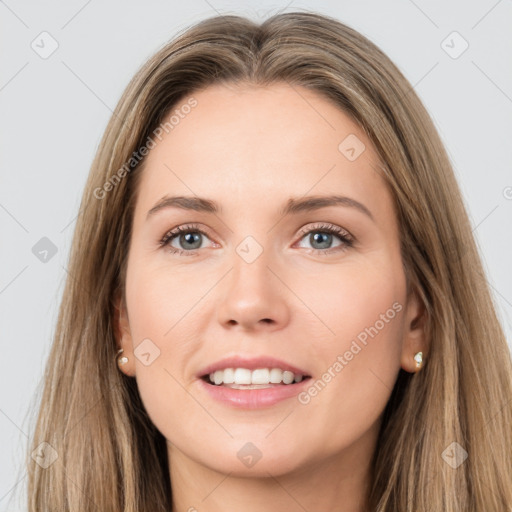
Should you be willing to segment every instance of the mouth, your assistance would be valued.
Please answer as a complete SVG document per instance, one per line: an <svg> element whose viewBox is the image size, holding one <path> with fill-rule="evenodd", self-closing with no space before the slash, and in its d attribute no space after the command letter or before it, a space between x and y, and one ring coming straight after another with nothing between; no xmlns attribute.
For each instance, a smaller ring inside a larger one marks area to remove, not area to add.
<svg viewBox="0 0 512 512"><path fill-rule="evenodd" d="M201 376L200 379L211 386L242 390L248 390L263 389L279 387L290 387L312 378L309 374L296 373L278 368L258 368L253 370L245 368L225 368Z"/></svg>
<svg viewBox="0 0 512 512"><path fill-rule="evenodd" d="M206 394L218 403L231 408L246 410L264 409L272 407L283 401L292 399L308 386L312 377L306 371L281 360L264 356L248 358L234 356L215 363L201 370L197 375L197 380Z"/></svg>

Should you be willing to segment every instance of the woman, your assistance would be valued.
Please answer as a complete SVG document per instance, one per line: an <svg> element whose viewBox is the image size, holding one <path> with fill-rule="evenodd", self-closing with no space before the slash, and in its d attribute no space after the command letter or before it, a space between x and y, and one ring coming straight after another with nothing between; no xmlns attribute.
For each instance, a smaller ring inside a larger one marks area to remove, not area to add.
<svg viewBox="0 0 512 512"><path fill-rule="evenodd" d="M35 457L29 459L29 510L169 511L202 510L456 511L500 512L512 509L511 357L492 302L461 196L448 158L432 122L407 80L377 47L354 30L330 18L311 13L289 13L271 17L260 26L237 16L220 16L198 23L159 51L134 77L118 104L94 160L83 197L55 339L47 367L44 393L34 436Z"/></svg>

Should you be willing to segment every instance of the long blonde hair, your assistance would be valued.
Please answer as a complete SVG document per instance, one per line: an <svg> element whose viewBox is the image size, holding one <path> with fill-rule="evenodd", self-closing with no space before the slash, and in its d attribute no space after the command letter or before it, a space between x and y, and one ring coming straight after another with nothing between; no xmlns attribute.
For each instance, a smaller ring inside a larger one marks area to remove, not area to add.
<svg viewBox="0 0 512 512"><path fill-rule="evenodd" d="M124 92L107 127L94 160L83 195L71 250L67 278L54 339L44 376L44 386L29 453L46 441L59 457L45 469L27 455L29 511L157 512L170 510L171 491L165 440L149 419L139 395L135 379L124 376L116 367L116 297L124 298L124 283L134 204L144 159L134 158L167 113L180 100L212 83L241 81L262 85L282 82L310 89L333 101L359 124L376 148L394 199L400 228L402 255L409 283L424 302L430 347L424 369L414 375L401 371L383 417L368 494L368 510L383 512L463 511L500 512L512 509L512 369L510 353L495 309L452 167L429 115L407 80L385 54L361 34L336 20L312 12L278 14L259 25L239 16L219 16L197 23L158 51L137 73ZM455 452L462 463L456 467L449 463Z"/></svg>

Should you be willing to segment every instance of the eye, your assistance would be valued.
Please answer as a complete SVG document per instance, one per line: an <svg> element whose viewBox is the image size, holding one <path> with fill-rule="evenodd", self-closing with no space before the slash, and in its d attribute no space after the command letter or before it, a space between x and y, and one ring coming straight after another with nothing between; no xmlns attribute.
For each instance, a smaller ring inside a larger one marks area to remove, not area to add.
<svg viewBox="0 0 512 512"><path fill-rule="evenodd" d="M352 236L345 230L337 226L329 224L320 224L318 225L310 226L309 229L305 229L301 230L302 239L307 236L307 240L311 244L313 252L318 252L319 250L321 254L330 254L341 251L353 246L354 240ZM334 239L337 238L341 243L333 247L332 244Z"/></svg>
<svg viewBox="0 0 512 512"><path fill-rule="evenodd" d="M173 229L166 233L159 243L162 247L167 246L172 253L176 253L182 255L194 255L196 250L200 249L203 241L202 238L208 236L206 233L195 225L183 225ZM182 248L171 245L176 241Z"/></svg>
<svg viewBox="0 0 512 512"><path fill-rule="evenodd" d="M316 253L326 254L330 254L341 251L353 246L354 240L352 236L345 230L337 226L329 224L323 223L311 226L308 229L302 229L300 233L302 239L309 235L307 239L312 246L310 250ZM163 247L167 246L171 253L182 255L195 255L197 250L201 249L203 244L203 238L208 237L207 233L196 225L190 224L177 227L167 232L158 244ZM332 246L333 242L337 238L339 241L338 245ZM175 244L179 245L177 248Z"/></svg>

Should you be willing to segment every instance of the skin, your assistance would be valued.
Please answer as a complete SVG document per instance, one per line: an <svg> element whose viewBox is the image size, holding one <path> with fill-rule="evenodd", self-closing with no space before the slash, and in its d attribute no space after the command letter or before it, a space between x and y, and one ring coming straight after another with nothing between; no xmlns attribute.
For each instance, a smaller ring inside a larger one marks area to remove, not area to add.
<svg viewBox="0 0 512 512"><path fill-rule="evenodd" d="M118 341L129 361L121 370L136 379L148 415L167 440L173 496L173 511L293 511L313 510L361 512L371 457L374 451L382 415L400 368L415 373L414 354L425 348L422 307L415 293L408 294L400 250L398 225L392 197L377 167L378 157L368 138L355 122L329 100L305 88L276 84L264 87L216 84L193 94L198 105L148 153L136 202L126 278L126 306L119 302ZM232 354L275 356L306 370L317 380L347 351L360 333L377 322L395 303L402 307L350 361L305 405L293 397L261 410L238 409L217 402L201 389L195 373L207 365ZM375 220L354 208L338 205L282 217L278 212L290 197L333 194L348 196L366 205ZM146 218L148 212L165 194L206 197L220 203L222 211L217 214L168 208ZM196 254L174 254L158 243L171 228L194 222L207 233L198 250L188 241L175 236L172 247ZM356 239L350 248L335 234L323 244L311 239L319 223L341 227ZM367 148L352 162L337 147L349 134L354 134ZM248 264L235 249L249 235L264 249L256 260ZM147 366L136 357L133 350L147 337L161 353ZM250 440L261 453L261 459L250 468L243 464L236 454Z"/></svg>

